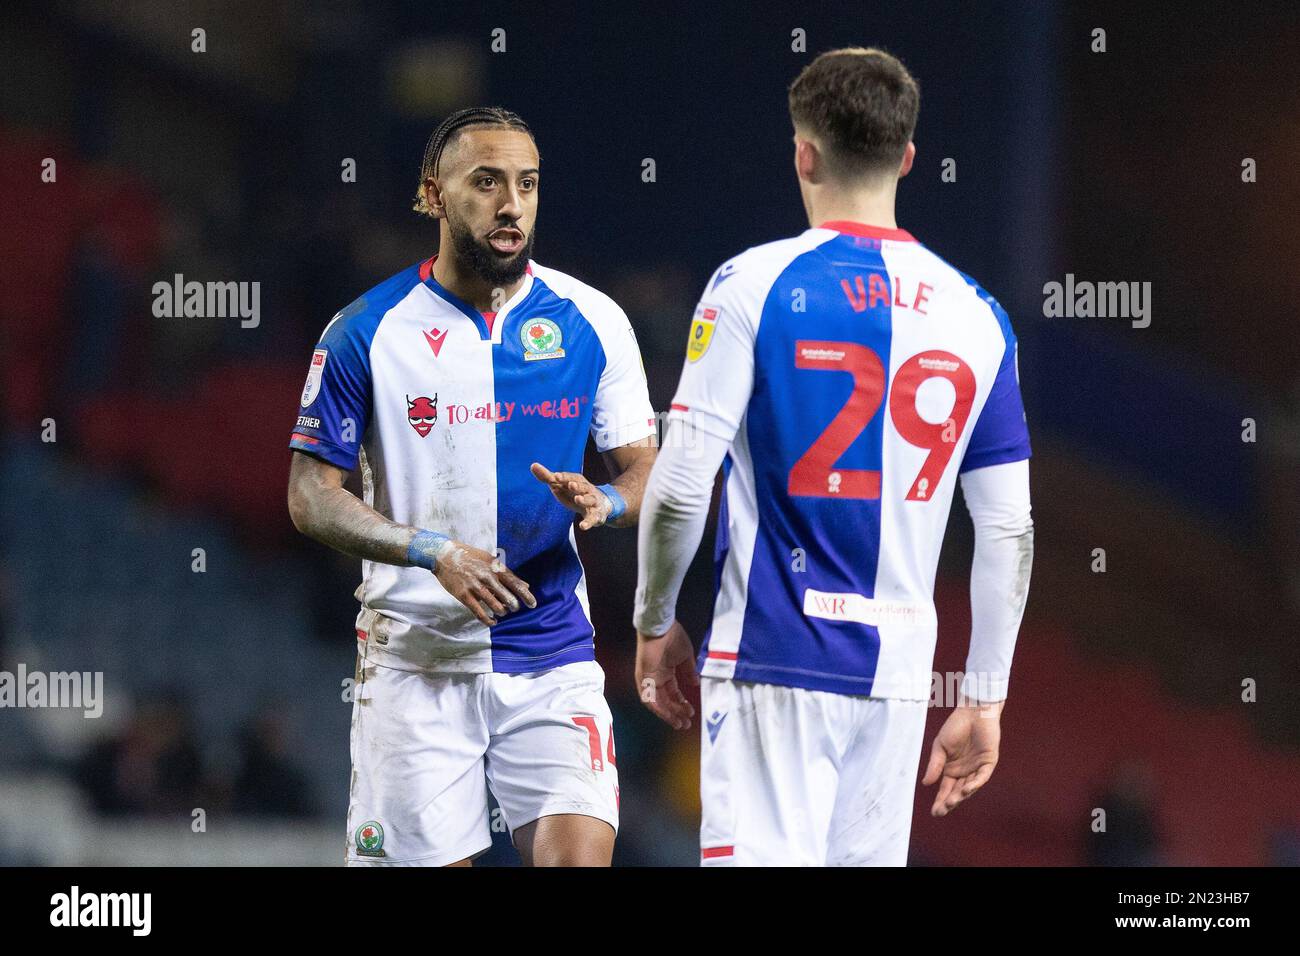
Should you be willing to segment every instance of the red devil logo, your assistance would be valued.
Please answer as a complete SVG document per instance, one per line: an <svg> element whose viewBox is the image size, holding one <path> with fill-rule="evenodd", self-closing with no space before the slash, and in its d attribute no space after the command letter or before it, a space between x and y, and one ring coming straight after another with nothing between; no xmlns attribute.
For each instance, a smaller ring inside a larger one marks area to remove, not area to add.
<svg viewBox="0 0 1300 956"><path fill-rule="evenodd" d="M429 434L437 420L437 393L433 398L421 397L411 400L408 394L406 398L408 409L408 419L411 425L421 437L425 437Z"/></svg>

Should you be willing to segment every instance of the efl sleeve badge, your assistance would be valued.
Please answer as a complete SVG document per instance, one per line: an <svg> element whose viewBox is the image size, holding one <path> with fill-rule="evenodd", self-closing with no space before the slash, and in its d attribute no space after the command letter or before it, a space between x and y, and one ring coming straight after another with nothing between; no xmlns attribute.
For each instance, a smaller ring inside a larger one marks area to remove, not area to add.
<svg viewBox="0 0 1300 956"><path fill-rule="evenodd" d="M301 408L307 408L313 403L320 392L322 381L323 373L328 353L327 349L319 348L314 350L308 374L300 400Z"/></svg>
<svg viewBox="0 0 1300 956"><path fill-rule="evenodd" d="M689 362L696 362L706 353L710 345L718 315L718 309L710 306L701 306L692 325L687 350L687 358Z"/></svg>

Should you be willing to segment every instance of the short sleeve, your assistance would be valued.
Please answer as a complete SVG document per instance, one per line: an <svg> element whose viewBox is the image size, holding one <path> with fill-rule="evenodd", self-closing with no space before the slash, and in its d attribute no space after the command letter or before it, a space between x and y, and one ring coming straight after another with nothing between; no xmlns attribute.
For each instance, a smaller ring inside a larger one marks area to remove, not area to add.
<svg viewBox="0 0 1300 956"><path fill-rule="evenodd" d="M290 448L311 454L349 472L356 467L360 447L370 418L372 393L369 354L370 335L366 334L364 298L340 313L327 327L312 355L307 377L300 399L299 415L290 442Z"/></svg>
<svg viewBox="0 0 1300 956"><path fill-rule="evenodd" d="M633 327L623 310L614 307L606 322L597 327L606 361L597 386L590 430L597 448L601 453L646 438L655 433L655 417L649 396L646 375Z"/></svg>
<svg viewBox="0 0 1300 956"><path fill-rule="evenodd" d="M753 309L739 292L742 278L738 277L727 283L722 282L733 274L729 262L716 274L696 308L688 337L682 375L671 406L670 419L679 419L711 435L729 442L734 439L751 398L754 379L754 347L759 317L751 314Z"/></svg>
<svg viewBox="0 0 1300 956"><path fill-rule="evenodd" d="M975 424L959 472L1028 459L1031 453L1025 413L1019 384L1018 363L1018 345L1005 312L995 302L988 300L1003 329L1006 347L989 395Z"/></svg>

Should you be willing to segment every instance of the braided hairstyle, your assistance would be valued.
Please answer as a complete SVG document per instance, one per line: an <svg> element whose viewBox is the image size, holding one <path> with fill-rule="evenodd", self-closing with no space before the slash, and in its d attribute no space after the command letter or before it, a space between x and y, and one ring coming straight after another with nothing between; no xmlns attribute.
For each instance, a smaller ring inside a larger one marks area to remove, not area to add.
<svg viewBox="0 0 1300 956"><path fill-rule="evenodd" d="M412 208L418 213L430 216L434 215L426 200L424 185L427 179L436 177L440 159L446 147L458 133L468 127L490 125L503 126L524 132L532 136L532 131L524 120L516 114L501 107L477 107L460 110L449 115L436 127L429 139L424 153L416 199Z"/></svg>

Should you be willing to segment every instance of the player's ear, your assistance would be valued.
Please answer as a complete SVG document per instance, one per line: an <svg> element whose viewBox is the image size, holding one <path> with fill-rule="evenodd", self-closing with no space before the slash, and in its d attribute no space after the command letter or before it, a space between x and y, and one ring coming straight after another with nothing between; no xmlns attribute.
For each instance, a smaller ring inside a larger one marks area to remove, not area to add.
<svg viewBox="0 0 1300 956"><path fill-rule="evenodd" d="M909 173L913 165L916 153L915 143L909 140L899 169L898 176L900 179Z"/></svg>
<svg viewBox="0 0 1300 956"><path fill-rule="evenodd" d="M820 158L816 147L809 139L795 138L795 166L798 177L802 180L815 182L818 177Z"/></svg>
<svg viewBox="0 0 1300 956"><path fill-rule="evenodd" d="M424 180L423 186L426 205L427 205L436 219L445 218L445 209L442 202L440 190L435 179L431 177Z"/></svg>

